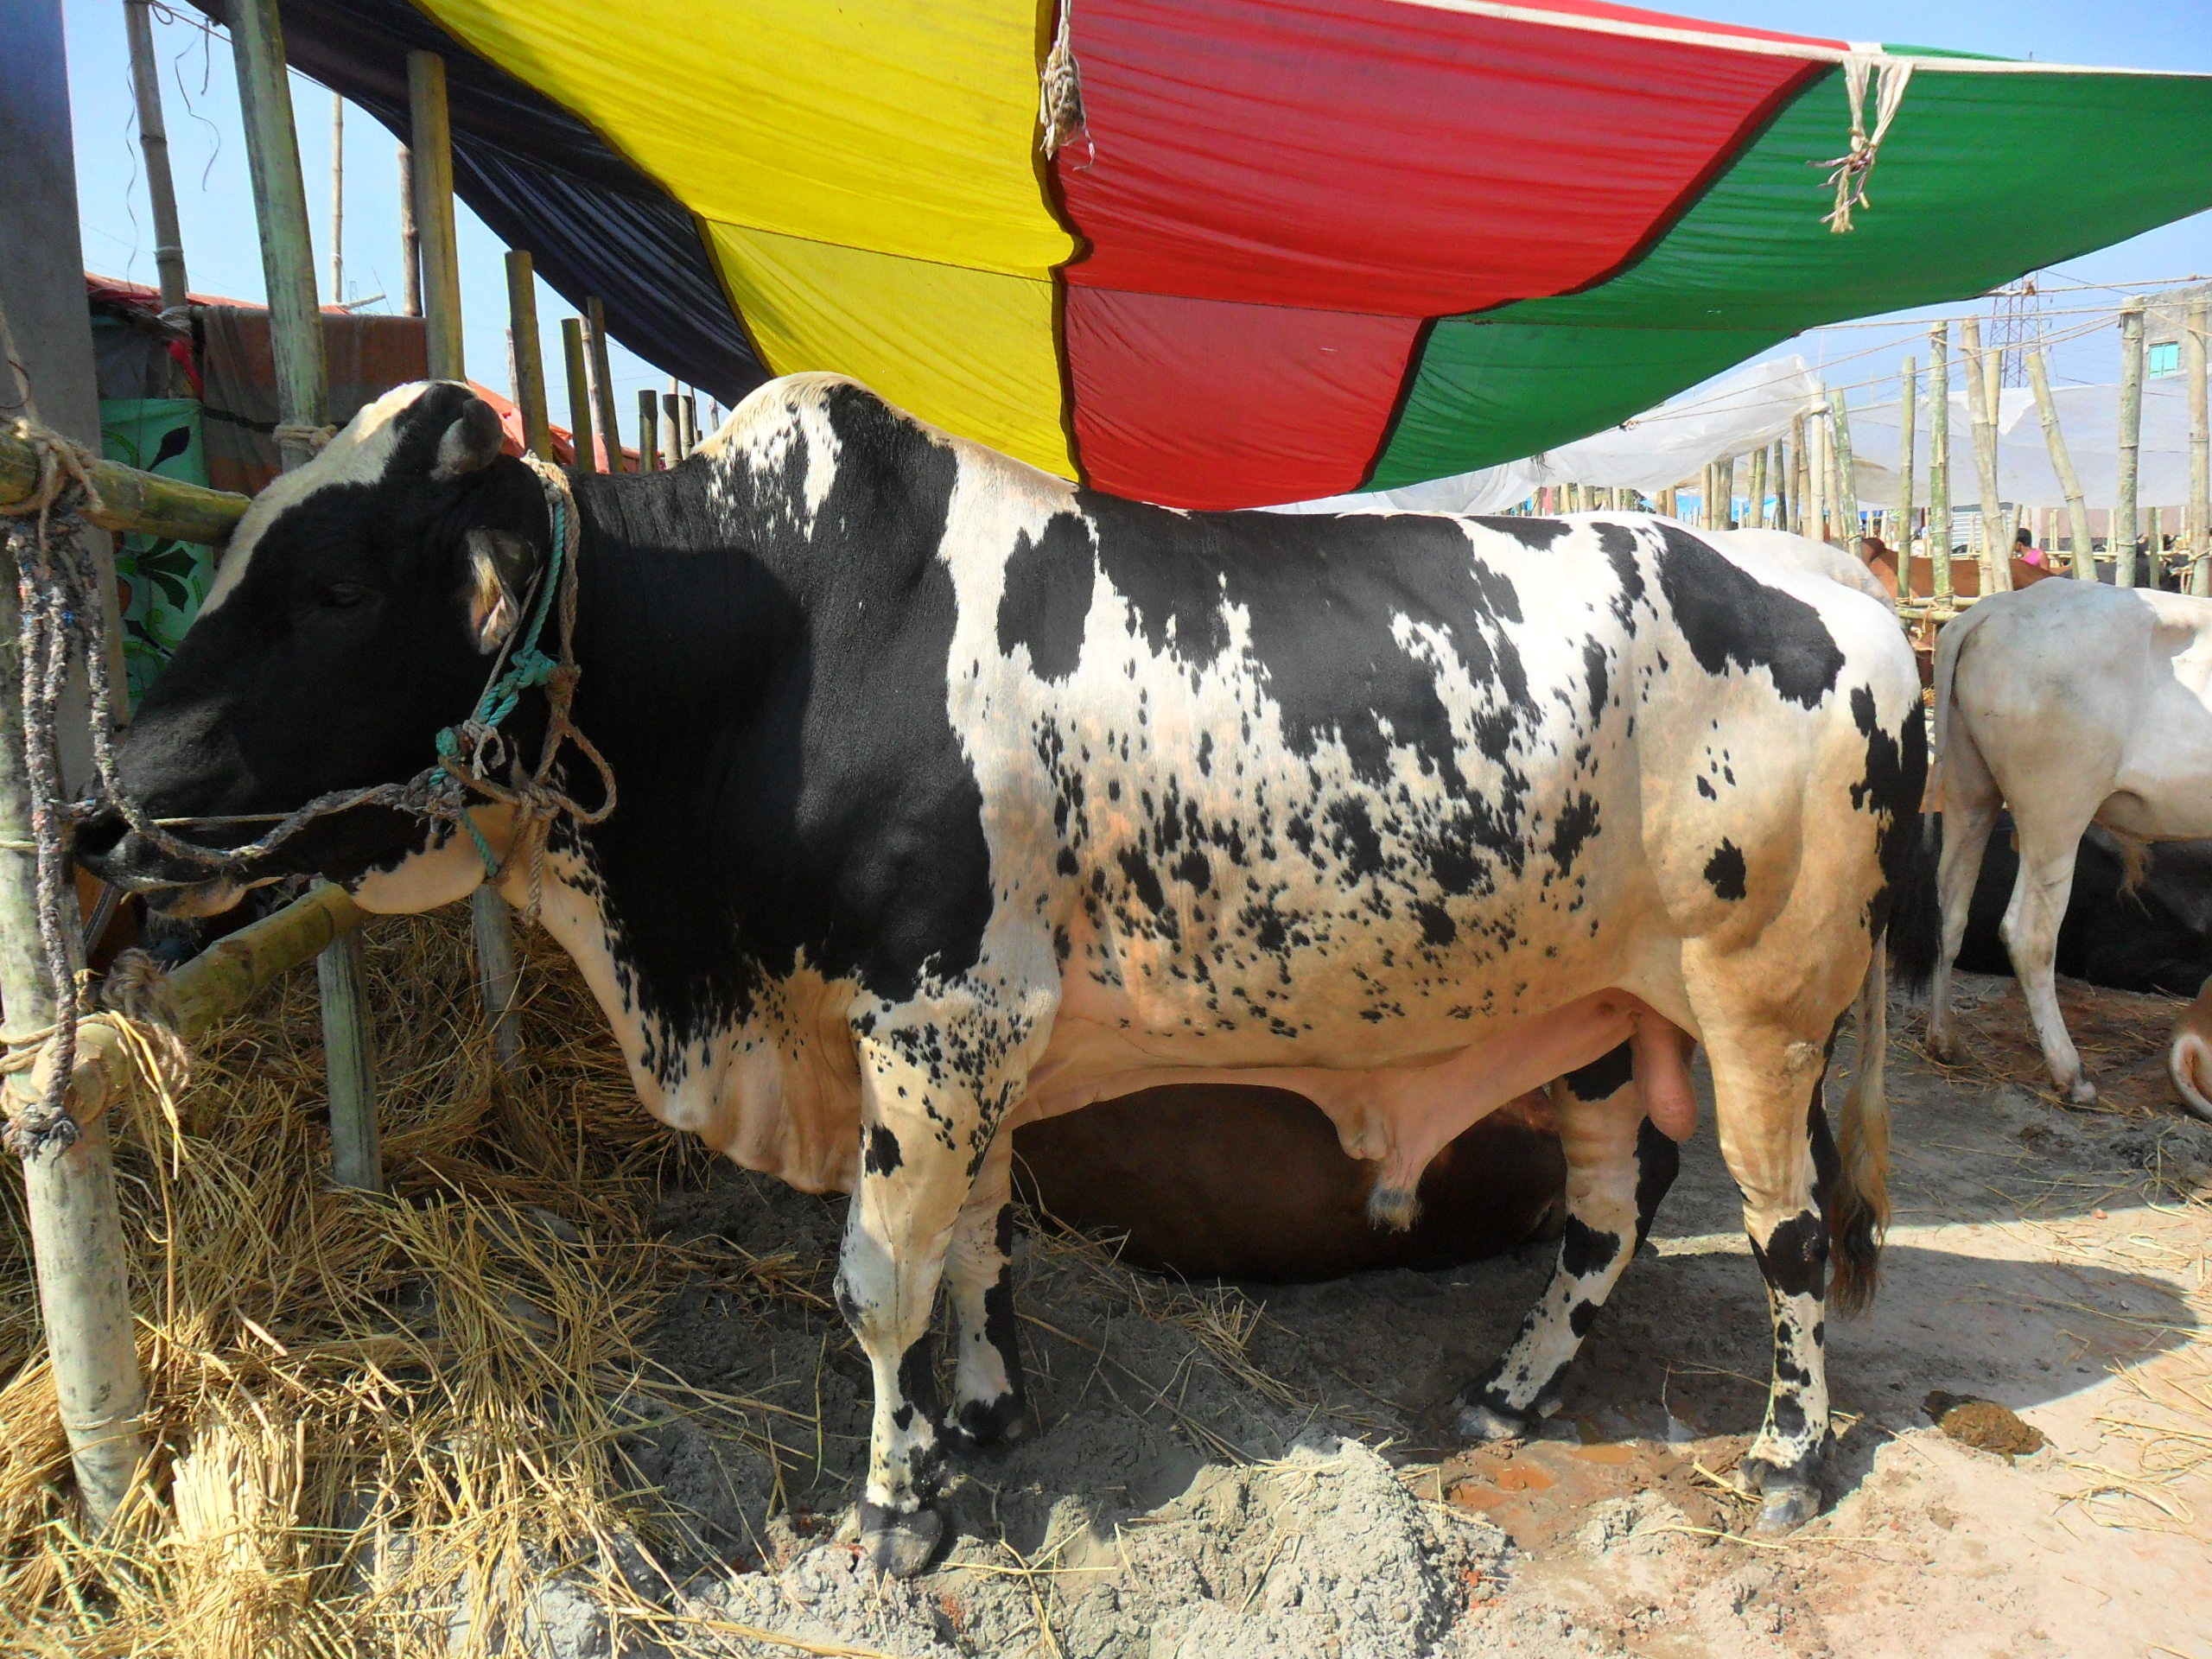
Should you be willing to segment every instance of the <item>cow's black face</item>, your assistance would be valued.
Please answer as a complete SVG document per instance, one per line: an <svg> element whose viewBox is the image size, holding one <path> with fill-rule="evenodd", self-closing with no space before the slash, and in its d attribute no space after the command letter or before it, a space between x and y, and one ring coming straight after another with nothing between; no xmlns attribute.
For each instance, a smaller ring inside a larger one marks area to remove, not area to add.
<svg viewBox="0 0 2212 1659"><path fill-rule="evenodd" d="M490 407L458 384L435 383L400 388L362 411L319 457L269 486L241 522L207 605L141 708L118 755L122 785L156 818L284 814L328 791L408 780L434 762L436 733L467 716L543 559L550 524L538 480L520 462L499 455L500 424ZM245 887L303 871L344 881L395 865L426 845L430 826L410 813L362 806L322 818L265 856L212 881L210 869L162 852L112 819L84 826L79 855L97 874L140 890L181 889L161 895L172 907L202 912L226 907ZM180 828L181 838L215 848L251 842L268 823Z"/></svg>

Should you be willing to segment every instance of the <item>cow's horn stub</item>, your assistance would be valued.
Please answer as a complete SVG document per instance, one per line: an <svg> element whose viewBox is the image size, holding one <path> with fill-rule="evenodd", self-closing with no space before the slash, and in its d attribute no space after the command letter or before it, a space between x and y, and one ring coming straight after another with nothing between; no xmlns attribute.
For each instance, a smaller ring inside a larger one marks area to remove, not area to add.
<svg viewBox="0 0 2212 1659"><path fill-rule="evenodd" d="M441 437L433 476L442 481L484 469L502 452L503 429L499 416L484 399L472 396L463 406L461 413Z"/></svg>

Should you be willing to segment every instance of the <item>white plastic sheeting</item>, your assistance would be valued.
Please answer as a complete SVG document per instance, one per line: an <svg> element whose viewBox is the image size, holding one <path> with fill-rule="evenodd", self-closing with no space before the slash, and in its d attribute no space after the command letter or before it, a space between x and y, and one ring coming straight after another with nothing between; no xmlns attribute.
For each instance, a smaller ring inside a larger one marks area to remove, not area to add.
<svg viewBox="0 0 2212 1659"><path fill-rule="evenodd" d="M1493 512L1517 505L1541 486L1572 483L1607 487L1631 487L1649 495L1696 476L1708 461L1739 455L1787 435L1792 417L1821 405L1819 378L1802 358L1796 355L1751 366L1602 433L1524 460L1394 490L1345 495L1269 509L1292 512L1414 511L1464 513Z"/></svg>

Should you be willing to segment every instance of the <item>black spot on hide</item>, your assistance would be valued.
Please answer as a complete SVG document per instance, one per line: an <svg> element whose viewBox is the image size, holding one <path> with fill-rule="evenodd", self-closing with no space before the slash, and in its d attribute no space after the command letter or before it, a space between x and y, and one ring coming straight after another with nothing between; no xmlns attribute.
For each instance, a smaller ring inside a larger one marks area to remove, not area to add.
<svg viewBox="0 0 2212 1659"><path fill-rule="evenodd" d="M1095 563L1088 524L1077 514L1061 513L1051 518L1037 542L1022 531L1006 564L1005 584L995 621L1000 651L1010 655L1016 645L1027 645L1034 673L1046 681L1064 680L1077 666L1095 583Z"/></svg>
<svg viewBox="0 0 2212 1659"><path fill-rule="evenodd" d="M1778 696L1812 709L1834 686L1846 659L1815 607L1780 589L1769 587L1703 542L1675 525L1661 524L1657 531L1664 543L1657 563L1661 588L1694 658L1707 673L1719 676L1732 667L1742 671L1766 668Z"/></svg>
<svg viewBox="0 0 2212 1659"><path fill-rule="evenodd" d="M1608 1099L1633 1079L1632 1051L1630 1043L1623 1042L1598 1059L1567 1074L1566 1081L1570 1092L1579 1100L1592 1103Z"/></svg>
<svg viewBox="0 0 2212 1659"><path fill-rule="evenodd" d="M863 1167L868 1173L887 1177L902 1166L903 1159L900 1145L894 1133L884 1126L872 1125L868 1128Z"/></svg>
<svg viewBox="0 0 2212 1659"><path fill-rule="evenodd" d="M1730 841L1725 839L1705 865L1704 876L1718 897L1725 900L1740 900L1746 896L1746 866L1744 853Z"/></svg>

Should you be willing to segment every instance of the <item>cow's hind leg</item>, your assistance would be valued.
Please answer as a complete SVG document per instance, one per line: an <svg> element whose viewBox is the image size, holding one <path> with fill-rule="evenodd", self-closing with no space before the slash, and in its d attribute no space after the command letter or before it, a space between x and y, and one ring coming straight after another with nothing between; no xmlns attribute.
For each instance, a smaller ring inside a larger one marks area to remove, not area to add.
<svg viewBox="0 0 2212 1659"><path fill-rule="evenodd" d="M958 1455L1023 1440L1030 1426L1017 1332L1013 1251L1015 1224L1010 1187L1011 1134L1001 1132L994 1142L957 1221L944 1268L945 1284L956 1318L957 1351L951 1407L944 1427L949 1449Z"/></svg>
<svg viewBox="0 0 2212 1659"><path fill-rule="evenodd" d="M1630 1046L1624 1043L1604 1058L1559 1081L1552 1090L1567 1170L1567 1217L1553 1278L1507 1350L1486 1373L1469 1383L1458 1396L1457 1427L1471 1438L1485 1440L1525 1435L1555 1394L1560 1379L1635 1249L1641 1245L1680 1165L1678 1147L1649 1122L1633 1077Z"/></svg>
<svg viewBox="0 0 2212 1659"><path fill-rule="evenodd" d="M1828 1230L1822 1205L1823 1190L1841 1179L1841 1167L1819 1096L1827 1065L1827 1047L1767 1024L1726 1025L1708 1018L1705 1030L1722 1153L1743 1196L1746 1229L1767 1292L1772 1326L1773 1356L1770 1397L1762 1427L1738 1468L1738 1485L1764 1498L1757 1529L1770 1534L1791 1530L1818 1512L1829 1413L1824 1355Z"/></svg>
<svg viewBox="0 0 2212 1659"><path fill-rule="evenodd" d="M1999 788L1970 738L1955 724L1943 763L1942 838L1937 880L1942 934L1930 988L1928 1049L1934 1057L1948 1065L1961 1059L1950 1001L1951 974L1967 926L1974 893L2000 804Z"/></svg>
<svg viewBox="0 0 2212 1659"><path fill-rule="evenodd" d="M2063 810L2064 803L2037 802L2032 812L2016 810L2019 847L2018 875L2000 930L2053 1083L2075 1104L2088 1104L2097 1097L2067 1029L2056 993L2055 961L2059 931L2069 899L2080 841L2090 821L2085 814Z"/></svg>

